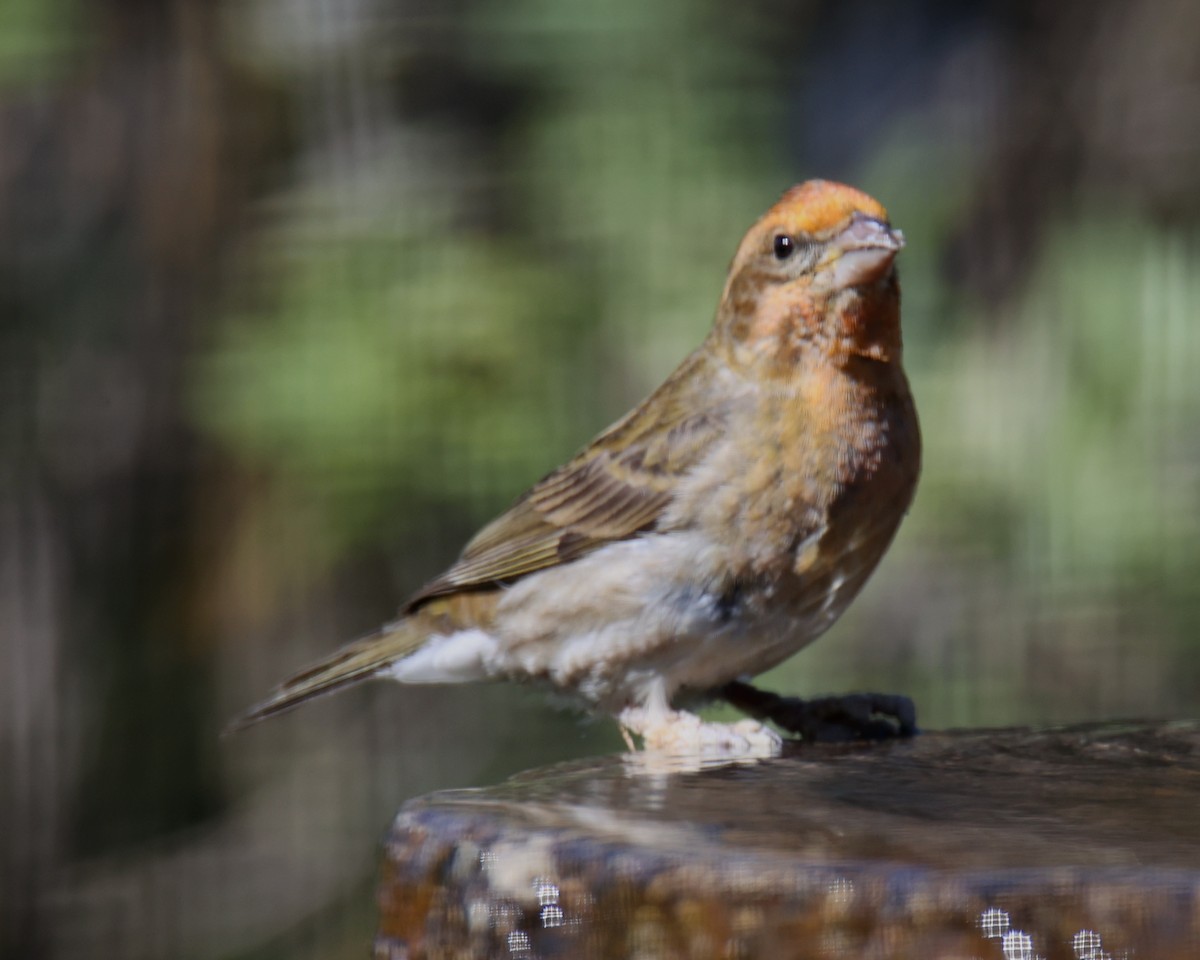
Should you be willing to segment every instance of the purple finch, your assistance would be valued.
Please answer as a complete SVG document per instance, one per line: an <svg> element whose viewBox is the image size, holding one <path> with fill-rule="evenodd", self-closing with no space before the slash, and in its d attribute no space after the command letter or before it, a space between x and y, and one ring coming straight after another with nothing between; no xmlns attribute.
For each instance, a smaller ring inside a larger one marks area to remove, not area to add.
<svg viewBox="0 0 1200 960"><path fill-rule="evenodd" d="M414 594L395 621L287 680L239 722L261 719L321 694L374 677L421 684L500 679L539 681L617 717L624 730L642 736L648 746L691 744L737 748L777 743L776 735L749 720L731 726L703 722L674 706L773 667L824 633L855 597L889 545L913 497L921 464L918 420L901 361L900 296L894 260L904 243L881 204L854 188L813 180L789 190L748 232L734 256L710 335L649 398L530 490L468 543L457 562Z"/></svg>

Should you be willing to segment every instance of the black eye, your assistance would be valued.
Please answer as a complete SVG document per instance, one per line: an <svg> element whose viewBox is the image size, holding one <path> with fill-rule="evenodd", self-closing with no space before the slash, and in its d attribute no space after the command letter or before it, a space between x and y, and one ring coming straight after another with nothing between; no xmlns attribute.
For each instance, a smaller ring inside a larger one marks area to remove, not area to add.
<svg viewBox="0 0 1200 960"><path fill-rule="evenodd" d="M785 260L793 254L796 248L796 244L792 237L780 234L775 236L773 248L774 254L778 260Z"/></svg>

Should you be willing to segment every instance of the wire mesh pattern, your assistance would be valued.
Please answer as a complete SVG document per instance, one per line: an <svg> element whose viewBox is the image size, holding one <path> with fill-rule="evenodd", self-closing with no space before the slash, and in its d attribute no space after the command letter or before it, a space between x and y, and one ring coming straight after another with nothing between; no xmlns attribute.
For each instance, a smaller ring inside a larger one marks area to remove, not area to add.
<svg viewBox="0 0 1200 960"><path fill-rule="evenodd" d="M217 740L222 723L292 668L388 618L405 595L452 559L471 531L651 389L706 332L736 238L788 184L817 175L854 183L883 200L904 233L905 352L928 446L921 490L895 547L859 602L828 637L763 682L792 694L877 689L913 695L925 727L1195 713L1200 682L1200 434L1200 109L1200 9L1185 0L1044 4L718 4L695 0L593 4L341 0L9 0L0 16L0 884L0 954L25 957L361 957L371 936L374 846L399 802L422 790L488 781L533 764L619 746L616 734L519 689L374 690L321 704L231 741Z"/></svg>

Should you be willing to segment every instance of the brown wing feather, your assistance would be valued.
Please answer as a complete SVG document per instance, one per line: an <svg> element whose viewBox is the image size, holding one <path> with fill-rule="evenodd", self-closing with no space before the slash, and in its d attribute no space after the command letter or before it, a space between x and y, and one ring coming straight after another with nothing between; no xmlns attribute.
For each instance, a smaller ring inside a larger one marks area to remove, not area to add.
<svg viewBox="0 0 1200 960"><path fill-rule="evenodd" d="M648 400L600 435L577 456L531 488L510 509L477 533L453 566L418 592L406 607L411 612L430 598L472 588L508 582L535 571L575 560L604 545L653 528L670 502L677 479L700 460L724 420L724 412L703 407L693 396L695 385L707 379L698 368L711 362L706 353L697 350Z"/></svg>

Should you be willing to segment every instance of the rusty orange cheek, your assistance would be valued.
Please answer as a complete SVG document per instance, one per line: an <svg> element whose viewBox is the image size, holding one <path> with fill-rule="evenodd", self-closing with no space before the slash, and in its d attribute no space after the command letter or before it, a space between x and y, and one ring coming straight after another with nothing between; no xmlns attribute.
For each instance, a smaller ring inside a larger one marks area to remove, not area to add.
<svg viewBox="0 0 1200 960"><path fill-rule="evenodd" d="M812 301L781 288L765 292L761 298L749 327L750 339L757 344L772 343L781 345L797 337L803 337L818 330L821 322L821 311Z"/></svg>

